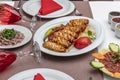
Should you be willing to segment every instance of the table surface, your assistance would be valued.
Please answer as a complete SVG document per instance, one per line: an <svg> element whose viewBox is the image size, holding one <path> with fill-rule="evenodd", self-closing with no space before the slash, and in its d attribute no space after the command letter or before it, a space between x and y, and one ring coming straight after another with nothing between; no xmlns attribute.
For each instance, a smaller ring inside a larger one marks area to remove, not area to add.
<svg viewBox="0 0 120 80"><path fill-rule="evenodd" d="M25 70L36 68L47 68L59 70L66 73L71 76L76 80L88 80L90 76L91 78L92 76L93 80L103 80L101 72L97 70L94 70L89 64L90 60L94 59L93 58L90 54L97 51L97 48L87 53L81 55L69 57L59 57L53 56L43 53L42 54L41 61L42 62L38 63L35 61L33 56L27 55L21 59L19 58L17 58L17 60L5 70L4 71L0 73L0 80L6 80L10 77L17 73L22 71ZM85 1L87 2L79 1L72 1L75 5L75 6L83 15L84 16L91 18L92 18L92 14L89 4L89 2ZM20 51L29 51L31 49L32 43L32 39L30 42L23 46L18 48L8 50L16 53L18 53ZM36 31L40 26L49 21L53 19L42 19L40 22L39 19L35 28ZM29 22L20 22L16 23L16 24L24 26L29 28ZM30 18L30 16L29 16L22 11L20 11L24 14L22 15L25 15ZM74 15L74 12L70 14L67 16ZM17 1L15 1L15 6L17 5ZM34 32L33 33L34 35Z"/></svg>

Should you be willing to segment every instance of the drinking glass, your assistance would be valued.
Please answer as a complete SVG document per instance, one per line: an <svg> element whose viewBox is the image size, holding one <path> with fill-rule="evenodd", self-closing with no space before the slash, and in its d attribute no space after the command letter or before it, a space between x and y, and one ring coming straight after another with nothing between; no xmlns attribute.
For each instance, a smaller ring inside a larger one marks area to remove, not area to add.
<svg viewBox="0 0 120 80"><path fill-rule="evenodd" d="M41 52L38 42L35 41L35 43L34 41L32 47L30 51L19 51L17 54L17 56L21 59L25 56L29 55L33 56L38 63L40 63L41 58L40 60L41 56Z"/></svg>
<svg viewBox="0 0 120 80"><path fill-rule="evenodd" d="M34 31L34 28L36 25L38 14L34 14L36 15L33 15L31 20L30 23L30 28L31 26L30 30L33 31Z"/></svg>
<svg viewBox="0 0 120 80"><path fill-rule="evenodd" d="M33 15L31 20L30 25L31 29L29 30L34 31L34 27L36 26L37 18L37 14L35 15Z"/></svg>

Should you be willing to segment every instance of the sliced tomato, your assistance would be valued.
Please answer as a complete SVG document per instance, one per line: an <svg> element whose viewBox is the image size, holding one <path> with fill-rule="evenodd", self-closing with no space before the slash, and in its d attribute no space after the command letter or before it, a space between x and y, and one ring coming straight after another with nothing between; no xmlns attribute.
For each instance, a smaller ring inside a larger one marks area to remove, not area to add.
<svg viewBox="0 0 120 80"><path fill-rule="evenodd" d="M74 42L74 47L78 49L81 49L86 47L92 43L91 39L88 37L81 37Z"/></svg>

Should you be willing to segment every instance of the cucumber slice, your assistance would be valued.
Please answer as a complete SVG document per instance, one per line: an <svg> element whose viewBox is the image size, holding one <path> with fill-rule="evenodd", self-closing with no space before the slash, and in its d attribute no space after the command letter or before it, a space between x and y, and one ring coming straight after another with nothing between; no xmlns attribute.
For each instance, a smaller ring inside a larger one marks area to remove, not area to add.
<svg viewBox="0 0 120 80"><path fill-rule="evenodd" d="M114 43L110 43L109 46L110 51L118 53L119 51L119 45Z"/></svg>
<svg viewBox="0 0 120 80"><path fill-rule="evenodd" d="M97 69L102 68L104 67L104 64L98 61L92 60L90 63L90 65L94 68L99 68Z"/></svg>

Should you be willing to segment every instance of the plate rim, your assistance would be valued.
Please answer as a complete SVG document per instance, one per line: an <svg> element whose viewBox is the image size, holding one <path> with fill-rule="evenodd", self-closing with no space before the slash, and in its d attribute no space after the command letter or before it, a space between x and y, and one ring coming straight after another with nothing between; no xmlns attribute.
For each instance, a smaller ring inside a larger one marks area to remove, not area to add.
<svg viewBox="0 0 120 80"><path fill-rule="evenodd" d="M32 39L32 36L33 36L32 32L27 28L25 26L21 26L21 25L0 25L1 27L0 30L7 28L11 29L11 28L17 28L17 27L23 29L27 30L28 33L31 33L29 34L29 38L27 38L27 41L24 42L23 41L21 43L18 43L18 44L14 45L13 46L11 45L11 46L0 46L0 49L13 49L13 48L16 48L24 45L28 43ZM20 31L23 32L23 31ZM24 35L25 35L25 34ZM25 36L26 37L26 36ZM24 40L24 39L23 40ZM22 43L23 42L23 43Z"/></svg>
<svg viewBox="0 0 120 80"><path fill-rule="evenodd" d="M38 17L43 18L56 18L68 15L74 11L75 10L75 6L74 3L70 2L72 1L67 0L65 1L69 2L70 6L69 11L68 10L65 14L64 12L64 15L60 15L52 16L46 16L38 15ZM33 14L32 14L26 11L25 8L26 4L30 2L34 2L31 0L30 0L26 2L25 2L22 7L22 10L26 13L31 16L35 15ZM39 0L34 0L34 1L38 1Z"/></svg>
<svg viewBox="0 0 120 80"><path fill-rule="evenodd" d="M96 48L97 46L99 46L102 42L104 38L104 30L102 29L102 27L99 28L101 29L101 33L98 39L97 39L97 44L94 42L95 45L91 48L91 46L86 47L85 49L87 48L89 50L85 51L83 50L84 52L80 53L80 51L78 50L75 52L73 52L78 54L67 54L67 53L60 53L60 52L55 52L55 51L53 51L54 53L51 54L50 52L46 52L46 51L40 50L43 51L45 53L50 55L53 55L53 56L61 56L61 57L66 57L66 56L76 56L77 55L83 54L88 52ZM43 27L46 26L47 24L53 23L54 25L55 23L52 22L57 21L57 20L62 19L64 20L65 18L70 18L71 19L72 18L72 19L75 19L75 18L87 18L87 19L94 20L95 22L99 23L99 26L102 26L102 25L100 25L100 23L93 19L92 18L84 17L84 16L66 16L66 17L62 17L62 18L55 19L48 22L43 25L35 33L33 37L33 39L34 41L37 41L40 47L41 50L41 45L42 43L38 42L38 36L37 35L39 33L39 30L41 30ZM48 50L48 51L51 51L51 50ZM93 43L91 45L93 45ZM98 40L100 40L98 41ZM82 50L82 49L81 49Z"/></svg>
<svg viewBox="0 0 120 80"><path fill-rule="evenodd" d="M74 78L66 73L62 71L56 69L46 68L32 68L34 69L30 69L19 72L15 74L9 78L8 79L8 80L12 80L17 78L18 76L22 74L22 75L26 75L24 74L28 75L30 71L31 72L33 72L31 74L36 73L40 73L41 75L43 71L44 74L45 71L49 71L45 73L57 73L61 75L61 76L65 75L63 76L66 77L70 79L70 80L74 80ZM34 76L36 74L32 75Z"/></svg>

